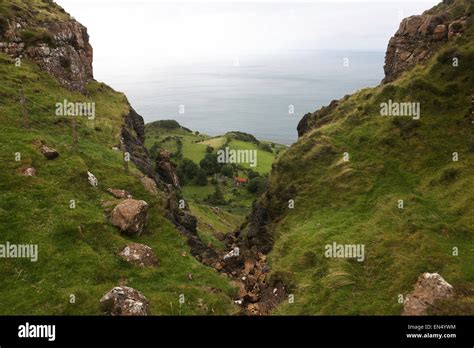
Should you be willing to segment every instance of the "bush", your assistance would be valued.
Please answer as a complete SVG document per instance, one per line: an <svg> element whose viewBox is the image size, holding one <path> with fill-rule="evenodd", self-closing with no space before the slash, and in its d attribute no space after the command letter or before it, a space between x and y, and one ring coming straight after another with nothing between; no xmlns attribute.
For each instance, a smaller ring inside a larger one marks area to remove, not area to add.
<svg viewBox="0 0 474 348"><path fill-rule="evenodd" d="M221 172L222 175L227 177L229 178L233 178L234 174L234 169L231 165L227 164L222 167Z"/></svg>
<svg viewBox="0 0 474 348"><path fill-rule="evenodd" d="M195 163L191 160L185 158L178 167L182 170L182 172L187 179L191 179L195 178L199 171L201 170L196 163Z"/></svg>
<svg viewBox="0 0 474 348"><path fill-rule="evenodd" d="M50 33L44 30L24 30L21 34L22 41L24 42L26 46L33 45L35 45L39 43L44 43L48 45L49 46L53 46L53 38Z"/></svg>
<svg viewBox="0 0 474 348"><path fill-rule="evenodd" d="M247 175L249 179L250 180L251 180L260 176L261 175L257 172L252 170L253 169L248 169L247 171Z"/></svg>
<svg viewBox="0 0 474 348"><path fill-rule="evenodd" d="M208 196L206 200L209 204L216 205L223 205L227 204L219 185L217 184L215 187L215 192L211 195Z"/></svg>
<svg viewBox="0 0 474 348"><path fill-rule="evenodd" d="M247 190L251 193L262 193L265 189L266 182L265 178L261 177L257 177L250 180L247 186Z"/></svg>
<svg viewBox="0 0 474 348"><path fill-rule="evenodd" d="M207 153L204 159L200 161L200 167L205 171L206 171L207 175L212 175L220 172L221 167L222 165L217 161L218 155L214 153Z"/></svg>
<svg viewBox="0 0 474 348"><path fill-rule="evenodd" d="M268 152L273 153L271 146L267 143L260 143L258 147L260 150Z"/></svg>
<svg viewBox="0 0 474 348"><path fill-rule="evenodd" d="M198 168L197 174L196 175L194 181L195 184L201 186L206 186L208 182L207 176L205 171L202 169Z"/></svg>

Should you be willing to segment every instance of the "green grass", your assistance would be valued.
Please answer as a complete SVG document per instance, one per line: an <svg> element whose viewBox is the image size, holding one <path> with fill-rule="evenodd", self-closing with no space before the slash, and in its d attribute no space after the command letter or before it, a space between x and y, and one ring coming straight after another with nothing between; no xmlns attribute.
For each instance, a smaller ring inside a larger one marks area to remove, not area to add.
<svg viewBox="0 0 474 348"><path fill-rule="evenodd" d="M471 23L469 33L457 41L452 41L441 51L454 49L461 55L459 68L453 68L449 59L444 65L434 56L430 61L406 73L392 84L358 91L340 104L331 114L332 122L306 134L277 161L270 177L269 199L262 201L273 214L278 216L270 226L275 240L273 249L269 256L273 277L285 280L295 297L295 304L282 303L274 314L340 315L398 315L403 310L397 295L411 292L418 276L424 272L438 272L463 295L440 306L439 313L454 314L473 314L474 265L473 241L474 233L474 158L471 115L469 110L474 83L474 58L473 31ZM417 121L402 117L379 117L380 103L389 99L421 102L421 119ZM334 242L345 244L365 244L365 262L324 258L324 246ZM459 162L452 162L452 152L459 152ZM289 199L295 199L295 209L287 209ZM342 161L344 152L350 153L350 162ZM404 200L404 209L397 209L397 201ZM459 256L453 256L453 247L459 248Z"/></svg>
<svg viewBox="0 0 474 348"><path fill-rule="evenodd" d="M132 164L129 176L123 172L121 153L112 149L118 142L121 126L128 109L124 96L101 83L93 82L88 86L88 97L65 90L54 80L32 63L24 60L21 68L16 68L12 59L0 54L0 73L2 80L0 87L0 159L0 242L39 244L39 262L31 262L25 259L0 259L0 292L5 300L0 302L0 315L23 315L100 314L99 301L103 294L122 281L142 292L150 301L152 314L163 315L232 314L236 310L232 302L234 288L214 270L199 263L191 255L184 238L164 216L163 197L150 195L140 183L137 170ZM150 215L145 234L138 238L125 237L108 221L106 214L118 201L105 191L109 187L129 190L135 198L147 201L150 205ZM69 118L55 116L54 104L65 99L72 101L92 101L96 103L96 120L79 119L79 146L77 152L72 148L71 125ZM144 269L127 264L117 256L118 250L130 241L148 244L155 252L162 263L158 268ZM42 140L59 151L60 157L51 161L46 160L33 145L34 140ZM30 129L23 128L18 95L19 88L24 88L31 125ZM99 189L89 186L85 174L88 169L99 179ZM39 174L35 177L20 176L20 169L33 165ZM178 302L180 293L185 295L186 303L180 307ZM70 199L76 200L76 209L69 209ZM76 295L76 304L69 303L70 294ZM17 162L14 157L17 152L21 153L21 160ZM193 272L194 280L190 282L186 275ZM209 288L216 288L218 292L211 292ZM111 206L103 207L109 201Z"/></svg>

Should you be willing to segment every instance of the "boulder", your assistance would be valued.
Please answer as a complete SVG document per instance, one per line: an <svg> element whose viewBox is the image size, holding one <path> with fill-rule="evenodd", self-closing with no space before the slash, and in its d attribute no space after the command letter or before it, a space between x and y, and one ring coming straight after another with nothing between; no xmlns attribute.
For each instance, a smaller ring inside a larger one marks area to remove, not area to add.
<svg viewBox="0 0 474 348"><path fill-rule="evenodd" d="M428 310L436 301L451 298L454 296L454 287L447 282L437 273L423 273L418 279L413 291L405 297L403 315L427 315Z"/></svg>
<svg viewBox="0 0 474 348"><path fill-rule="evenodd" d="M151 194L155 195L158 193L158 189L155 181L152 179L146 176L145 176L140 179L142 184L147 192L151 193Z"/></svg>
<svg viewBox="0 0 474 348"><path fill-rule="evenodd" d="M49 160L51 160L56 158L60 155L59 154L56 150L45 145L42 145L40 148L41 153Z"/></svg>
<svg viewBox="0 0 474 348"><path fill-rule="evenodd" d="M131 243L123 248L120 252L119 256L126 261L139 266L143 267L147 267L158 266L159 262L155 254L152 249L148 246L143 244L135 243Z"/></svg>
<svg viewBox="0 0 474 348"><path fill-rule="evenodd" d="M142 232L147 220L148 205L145 201L141 200L130 199L126 199L117 205L113 210L111 214L111 220L112 224L118 227L121 231L130 235L140 235Z"/></svg>
<svg viewBox="0 0 474 348"><path fill-rule="evenodd" d="M25 176L35 176L37 175L36 170L36 169L32 167L27 167L29 168L26 168L22 170L22 174Z"/></svg>
<svg viewBox="0 0 474 348"><path fill-rule="evenodd" d="M107 191L108 192L112 194L115 198L121 198L119 199L126 198L132 198L132 196L128 191L124 190L108 188Z"/></svg>
<svg viewBox="0 0 474 348"><path fill-rule="evenodd" d="M92 173L88 171L87 173L88 177L88 181L90 185L94 187L98 187L98 181L94 174L92 174Z"/></svg>
<svg viewBox="0 0 474 348"><path fill-rule="evenodd" d="M120 287L115 287L103 296L100 301L100 306L101 310L109 315L116 316L144 316L148 315L149 307L149 302L143 294L137 290L126 286L118 286Z"/></svg>

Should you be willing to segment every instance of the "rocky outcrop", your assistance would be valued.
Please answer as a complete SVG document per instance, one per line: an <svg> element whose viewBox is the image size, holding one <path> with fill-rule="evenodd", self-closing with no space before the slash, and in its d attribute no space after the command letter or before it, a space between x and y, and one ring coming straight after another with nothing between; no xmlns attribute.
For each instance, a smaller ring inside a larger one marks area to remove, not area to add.
<svg viewBox="0 0 474 348"><path fill-rule="evenodd" d="M115 287L104 295L100 301L100 307L102 311L111 316L144 316L148 315L149 309L149 302L143 294L137 290L126 286L119 287Z"/></svg>
<svg viewBox="0 0 474 348"><path fill-rule="evenodd" d="M0 51L15 58L21 57L30 59L37 63L40 67L58 80L66 88L86 93L86 85L93 77L92 58L93 60L92 48L90 44L87 29L64 12L62 8L52 2L48 2L48 6L51 6L51 11L57 12L60 19L52 16L40 21L28 12L20 11L20 7L14 9L12 17L5 22L0 31ZM24 4L27 9L31 4Z"/></svg>
<svg viewBox="0 0 474 348"><path fill-rule="evenodd" d="M385 77L382 82L385 83L391 82L398 78L402 73L423 62L430 58L445 42L463 34L467 26L468 15L469 13L467 9L463 15L457 18L452 18L453 7L457 6L461 6L461 1L453 1L447 6L444 4L437 10L433 12L428 11L422 15L411 16L402 20L398 30L389 42L385 58L385 66L384 64Z"/></svg>
<svg viewBox="0 0 474 348"><path fill-rule="evenodd" d="M175 165L171 161L171 153L164 149L160 149L156 161L156 170L159 176L165 183L170 184L175 188L179 188L180 186L179 179L177 174Z"/></svg>
<svg viewBox="0 0 474 348"><path fill-rule="evenodd" d="M120 203L112 210L111 215L111 220L112 224L119 228L123 232L130 235L139 236L143 231L143 229L147 221L148 204L144 200L126 199Z"/></svg>
<svg viewBox="0 0 474 348"><path fill-rule="evenodd" d="M120 147L124 152L128 152L130 155L130 159L142 173L152 179L158 184L160 183L154 171L150 158L149 153L144 144L145 142L145 127L143 118L130 106L128 114L124 117L124 123L121 130ZM163 188L162 183L161 186Z"/></svg>
<svg viewBox="0 0 474 348"><path fill-rule="evenodd" d="M122 259L133 264L143 267L151 267L160 265L158 259L152 249L148 246L143 244L135 243L131 243L123 248L120 252L119 255Z"/></svg>
<svg viewBox="0 0 474 348"><path fill-rule="evenodd" d="M403 315L427 315L430 308L438 301L452 298L454 295L454 288L437 273L423 273L418 279L413 292L405 297Z"/></svg>
<svg viewBox="0 0 474 348"><path fill-rule="evenodd" d="M302 136L310 130L314 128L322 125L325 123L329 122L329 120L326 116L330 115L333 110L339 105L339 100L333 100L328 106L324 106L320 109L312 113L307 113L300 121L297 126L298 137Z"/></svg>

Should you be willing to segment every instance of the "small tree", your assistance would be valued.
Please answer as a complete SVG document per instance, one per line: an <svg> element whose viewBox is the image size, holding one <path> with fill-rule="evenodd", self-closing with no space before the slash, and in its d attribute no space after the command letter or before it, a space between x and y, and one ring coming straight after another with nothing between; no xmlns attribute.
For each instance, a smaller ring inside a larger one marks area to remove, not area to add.
<svg viewBox="0 0 474 348"><path fill-rule="evenodd" d="M221 172L222 175L227 177L229 178L233 178L234 174L234 169L231 165L227 164L222 167Z"/></svg>
<svg viewBox="0 0 474 348"><path fill-rule="evenodd" d="M207 175L205 171L203 169L199 168L198 169L196 176L194 180L195 184L199 185L200 186L206 186L208 182Z"/></svg>

